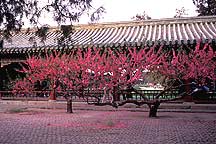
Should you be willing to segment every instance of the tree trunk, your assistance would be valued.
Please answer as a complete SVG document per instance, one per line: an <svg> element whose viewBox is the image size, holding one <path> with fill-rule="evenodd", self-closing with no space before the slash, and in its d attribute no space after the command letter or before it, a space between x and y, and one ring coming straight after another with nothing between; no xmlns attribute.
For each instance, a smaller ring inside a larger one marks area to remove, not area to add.
<svg viewBox="0 0 216 144"><path fill-rule="evenodd" d="M157 101L153 104L149 105L150 110L149 113L149 117L157 117L157 111L159 107L160 103L161 102Z"/></svg>
<svg viewBox="0 0 216 144"><path fill-rule="evenodd" d="M113 98L114 102L119 101L120 101L120 97L117 92L118 92L118 87L116 86L114 86L113 91Z"/></svg>
<svg viewBox="0 0 216 144"><path fill-rule="evenodd" d="M72 99L68 99L70 100L67 100L67 113L73 113L72 106Z"/></svg>
<svg viewBox="0 0 216 144"><path fill-rule="evenodd" d="M186 87L185 85L184 91L187 93L183 96L185 97L183 98L185 102L193 102L193 97L192 96L187 94L188 91L189 93L191 89L191 85L189 85L190 83L190 81L188 80L185 81Z"/></svg>

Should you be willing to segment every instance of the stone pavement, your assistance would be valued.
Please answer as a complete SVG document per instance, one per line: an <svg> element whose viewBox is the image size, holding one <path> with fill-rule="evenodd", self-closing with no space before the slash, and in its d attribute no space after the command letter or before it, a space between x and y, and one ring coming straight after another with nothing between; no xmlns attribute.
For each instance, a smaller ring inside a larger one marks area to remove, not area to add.
<svg viewBox="0 0 216 144"><path fill-rule="evenodd" d="M0 109L5 110L0 112L0 144L212 144L216 142L216 113L209 113L201 112L203 113L159 112L157 118L148 118L148 113L144 111L129 111L117 110L109 111L75 110L73 114L67 114L64 109L29 108L23 105L0 104Z"/></svg>

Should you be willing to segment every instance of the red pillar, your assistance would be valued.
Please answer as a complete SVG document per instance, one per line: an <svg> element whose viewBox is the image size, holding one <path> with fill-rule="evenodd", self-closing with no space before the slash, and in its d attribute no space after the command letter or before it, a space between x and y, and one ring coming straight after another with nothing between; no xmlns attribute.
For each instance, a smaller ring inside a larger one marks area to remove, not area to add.
<svg viewBox="0 0 216 144"><path fill-rule="evenodd" d="M56 90L54 89L50 91L50 95L49 100L56 100Z"/></svg>

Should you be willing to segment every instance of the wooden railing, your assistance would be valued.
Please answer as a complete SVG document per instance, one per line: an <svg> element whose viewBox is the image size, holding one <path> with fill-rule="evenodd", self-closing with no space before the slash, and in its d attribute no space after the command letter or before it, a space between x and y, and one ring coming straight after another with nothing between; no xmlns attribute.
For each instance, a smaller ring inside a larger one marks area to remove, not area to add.
<svg viewBox="0 0 216 144"><path fill-rule="evenodd" d="M33 100L37 101L42 100L49 100L50 92L49 90L45 91L40 91L24 92L14 93L11 91L0 91L0 99L5 100ZM56 92L57 100L65 100L64 96L66 93L68 97L69 96L72 97L73 101L94 101L98 99L96 98L102 98L104 94L104 92L103 90L91 91L86 90L82 91L78 90L68 90L67 92L59 91ZM143 99L140 95L140 94L133 92L129 92L124 90L118 93L120 101L125 99L138 100L138 101ZM160 94L161 90L138 90L138 92L143 94L149 99L155 99L155 97L159 92ZM171 90L173 91L168 91L163 94L160 98L161 99L172 99L179 95L178 90ZM207 93L205 99L204 99L208 104L208 100L210 102L214 101L216 104L216 92L211 92ZM195 95L194 100L196 101L198 100L199 101Z"/></svg>

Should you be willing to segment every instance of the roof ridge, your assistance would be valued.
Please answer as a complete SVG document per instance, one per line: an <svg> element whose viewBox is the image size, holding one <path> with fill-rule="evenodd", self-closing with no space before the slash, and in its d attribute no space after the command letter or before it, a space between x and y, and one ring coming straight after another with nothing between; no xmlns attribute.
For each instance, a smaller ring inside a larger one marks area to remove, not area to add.
<svg viewBox="0 0 216 144"><path fill-rule="evenodd" d="M75 32L71 33L69 37L63 40L63 44L70 45L72 44L85 46L88 45L95 45L116 46L123 45L127 43L133 44L142 42L146 44L150 41L154 42L158 41L164 41L174 43L190 43L195 40L204 39L212 40L216 38L216 16L207 16L203 17L195 17L179 18L161 19L157 19L141 21L136 21L104 23L95 24L87 25L74 25ZM5 50L4 48L8 48L8 49L16 47L16 49L27 47L31 47L35 45L38 47L46 47L59 46L59 43L62 38L62 33L57 31L61 29L58 27L50 27L43 44L40 37L33 37L33 43L31 43L27 40L32 38L35 34L32 32L23 31L23 33L20 33L11 37L11 41L12 43L5 41L3 49L1 50Z"/></svg>
<svg viewBox="0 0 216 144"><path fill-rule="evenodd" d="M216 22L216 15L214 16L202 16L190 17L174 18L170 18L154 19L138 21L128 21L110 22L97 23L87 24L81 24L73 25L73 26L76 30L85 29L95 29L100 28L119 27L126 26L130 27L131 26L148 25L171 24L185 23L189 23L206 22L204 21L211 22ZM60 30L60 26L53 26L49 27L49 31L51 32L55 31L59 31ZM29 32L34 32L38 29L34 28L30 28ZM21 32L25 32L29 29L22 29Z"/></svg>
<svg viewBox="0 0 216 144"><path fill-rule="evenodd" d="M161 22L179 22L179 23L183 21L195 21L193 22L199 21L203 21L207 20L210 21L208 20L216 21L216 15L214 16L199 16L189 17L173 18L166 18L156 19L152 19L137 21L139 20L135 21L126 21L110 22L97 23L89 24L81 24L75 25L73 26L79 27L91 25L97 26L98 25L107 25L120 24L135 23L149 23L153 22L155 23L159 22L157 23L161 23L164 24Z"/></svg>

